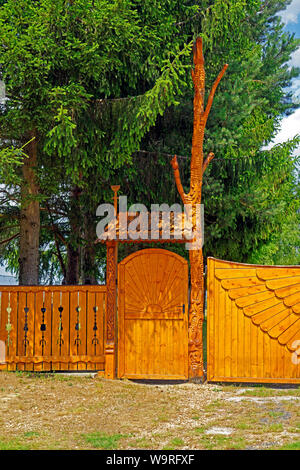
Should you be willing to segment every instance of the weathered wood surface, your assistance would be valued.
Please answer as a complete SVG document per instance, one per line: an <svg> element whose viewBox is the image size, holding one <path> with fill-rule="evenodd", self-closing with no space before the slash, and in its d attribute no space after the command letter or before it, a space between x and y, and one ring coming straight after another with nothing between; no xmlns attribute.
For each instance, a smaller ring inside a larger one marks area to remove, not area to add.
<svg viewBox="0 0 300 470"><path fill-rule="evenodd" d="M208 258L208 366L207 377L209 381L230 381L296 383L300 383L300 333L300 267L261 266L236 263Z"/></svg>
<svg viewBox="0 0 300 470"><path fill-rule="evenodd" d="M128 257L119 264L118 275L118 283L119 287L118 300L118 377L146 379L188 379L188 264L183 258L169 251L160 249L148 249L139 251Z"/></svg>
<svg viewBox="0 0 300 470"><path fill-rule="evenodd" d="M5 359L0 366L9 370L32 370L36 371L49 370L104 370L104 329L106 286L0 286L0 341L5 342Z"/></svg>

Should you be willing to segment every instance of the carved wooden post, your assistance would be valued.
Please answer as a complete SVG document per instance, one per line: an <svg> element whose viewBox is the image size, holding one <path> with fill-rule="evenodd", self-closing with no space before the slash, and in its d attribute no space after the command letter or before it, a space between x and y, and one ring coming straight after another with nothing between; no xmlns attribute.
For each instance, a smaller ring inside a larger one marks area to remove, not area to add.
<svg viewBox="0 0 300 470"><path fill-rule="evenodd" d="M115 369L116 365L115 356L115 336L116 302L116 290L117 268L117 261L116 256L117 252L116 245L117 245L116 241L107 242L107 264L106 283L107 287L106 308L106 318L105 341L105 378L115 378Z"/></svg>
<svg viewBox="0 0 300 470"><path fill-rule="evenodd" d="M114 379L116 376L116 349L115 345L116 329L116 310L117 288L117 275L118 253L118 243L115 239L107 242L107 259L106 282L107 289L106 308L106 319L105 342L105 378ZM121 186L113 186L111 187L114 192L114 202L115 214L117 217L117 193Z"/></svg>
<svg viewBox="0 0 300 470"><path fill-rule="evenodd" d="M206 108L204 107L205 91L205 72L203 50L202 38L197 38L193 53L194 63L195 67L192 71L192 77L195 91L194 100L194 112L190 182L190 190L187 195L184 191L181 182L177 159L175 155L171 163L173 168L174 176L178 191L184 204L190 204L193 216L192 220L194 231L196 227L196 208L201 202L203 174L209 163L215 157L211 151L205 161L203 158L203 146L204 134L207 120L213 101L214 95L218 85L228 67L227 63L223 68L213 86L208 98ZM189 321L189 378L203 378L204 374L203 365L203 339L202 335L204 295L204 281L202 243L195 249L189 251L191 283Z"/></svg>

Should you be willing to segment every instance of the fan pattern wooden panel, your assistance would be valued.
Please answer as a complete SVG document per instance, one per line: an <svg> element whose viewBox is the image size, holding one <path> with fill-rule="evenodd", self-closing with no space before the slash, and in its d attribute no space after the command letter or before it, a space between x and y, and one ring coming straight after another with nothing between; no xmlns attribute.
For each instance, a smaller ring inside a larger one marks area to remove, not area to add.
<svg viewBox="0 0 300 470"><path fill-rule="evenodd" d="M1 357L0 369L37 371L50 370L104 370L104 331L106 286L0 286L0 338L1 346L5 345L5 354Z"/></svg>
<svg viewBox="0 0 300 470"><path fill-rule="evenodd" d="M139 251L128 257L119 264L118 282L119 290L118 327L118 376L130 378L152 378L187 379L188 373L188 266L186 261L179 256L166 250L156 249L149 249Z"/></svg>
<svg viewBox="0 0 300 470"><path fill-rule="evenodd" d="M285 383L300 382L300 355L298 359L300 341L300 267L294 266L288 267L247 265L208 258L208 380L279 382Z"/></svg>

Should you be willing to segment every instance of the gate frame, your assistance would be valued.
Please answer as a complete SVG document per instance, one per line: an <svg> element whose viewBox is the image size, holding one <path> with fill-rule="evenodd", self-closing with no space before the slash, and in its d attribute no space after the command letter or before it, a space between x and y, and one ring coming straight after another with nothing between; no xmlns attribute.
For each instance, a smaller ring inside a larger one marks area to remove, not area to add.
<svg viewBox="0 0 300 470"><path fill-rule="evenodd" d="M118 206L118 197L119 185L115 185L110 187L114 194L113 198L115 213L117 218L116 223L116 240L98 238L95 243L105 243L107 248L106 267L106 279L107 295L106 308L105 347L105 366L104 377L107 379L117 379L117 346L116 342L117 336L117 292L118 280L117 276L118 270L118 247L119 243L126 244L131 243L135 244L142 243L160 244L165 243L186 243L191 241L185 237L184 227L180 235L175 234L174 225L170 232L170 238L166 239L162 238L162 228L160 226L159 237L155 239L148 238L148 234L141 234L141 238L136 240L130 238L128 230L125 237L123 232L120 237L119 228L119 215L117 210ZM191 323L190 315L188 322L189 330L189 337L188 341L189 357L189 364L194 355L190 354L191 341L190 343L190 331L194 332L194 327ZM126 217L130 217L130 213L126 212ZM152 220L148 213L149 220ZM192 369L189 366L189 371Z"/></svg>

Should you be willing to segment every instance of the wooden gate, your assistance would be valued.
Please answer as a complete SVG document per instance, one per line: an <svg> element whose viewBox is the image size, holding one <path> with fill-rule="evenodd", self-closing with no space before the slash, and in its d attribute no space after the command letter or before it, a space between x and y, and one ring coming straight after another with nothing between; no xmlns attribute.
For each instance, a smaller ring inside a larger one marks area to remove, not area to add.
<svg viewBox="0 0 300 470"><path fill-rule="evenodd" d="M104 338L106 286L0 286L0 369L37 371L50 370L104 370Z"/></svg>
<svg viewBox="0 0 300 470"><path fill-rule="evenodd" d="M118 279L118 378L155 379L188 379L188 265L186 260L174 253L163 249L145 249L137 252L129 256L119 264Z"/></svg>
<svg viewBox="0 0 300 470"><path fill-rule="evenodd" d="M207 377L209 381L288 383L300 383L300 266L270 266L250 265L217 260L209 257L208 263L208 366Z"/></svg>

